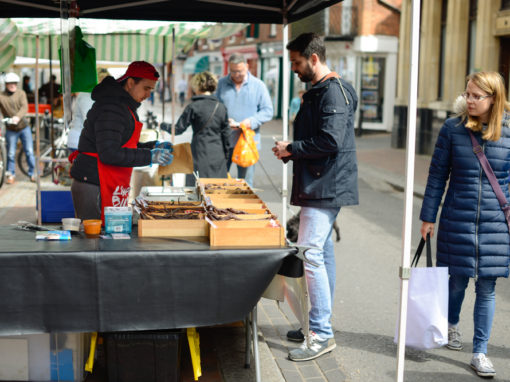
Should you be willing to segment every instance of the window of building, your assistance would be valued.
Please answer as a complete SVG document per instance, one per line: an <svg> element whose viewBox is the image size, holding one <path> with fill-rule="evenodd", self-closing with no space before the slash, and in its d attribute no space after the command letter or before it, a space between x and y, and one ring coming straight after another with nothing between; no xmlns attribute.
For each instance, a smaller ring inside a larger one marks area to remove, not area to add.
<svg viewBox="0 0 510 382"><path fill-rule="evenodd" d="M361 68L361 106L360 108L363 113L363 121L372 122L382 122L384 101L384 84L385 62L385 58L382 57L367 56L362 57Z"/></svg>
<svg viewBox="0 0 510 382"><path fill-rule="evenodd" d="M277 33L277 25L275 24L270 24L269 37L274 37L272 38L276 37Z"/></svg>
<svg viewBox="0 0 510 382"><path fill-rule="evenodd" d="M441 21L440 44L439 70L438 93L438 99L442 99L444 94L444 76L445 66L446 44L446 36L447 14L447 9L448 1L446 0L442 0Z"/></svg>
<svg viewBox="0 0 510 382"><path fill-rule="evenodd" d="M467 74L473 73L475 70L475 63L476 41L476 31L477 25L476 21L477 15L478 0L470 0L469 17L468 45L468 51Z"/></svg>
<svg viewBox="0 0 510 382"><path fill-rule="evenodd" d="M510 0L502 0L501 5L501 10L510 10Z"/></svg>

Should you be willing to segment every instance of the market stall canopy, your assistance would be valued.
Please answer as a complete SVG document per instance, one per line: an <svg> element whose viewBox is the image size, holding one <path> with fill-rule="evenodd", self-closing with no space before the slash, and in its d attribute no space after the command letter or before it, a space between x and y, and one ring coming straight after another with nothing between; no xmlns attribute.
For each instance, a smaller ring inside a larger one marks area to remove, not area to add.
<svg viewBox="0 0 510 382"><path fill-rule="evenodd" d="M205 55L206 56L192 56L187 58L185 62L183 67L183 71L186 73L199 73L204 71L209 70L209 56Z"/></svg>
<svg viewBox="0 0 510 382"><path fill-rule="evenodd" d="M77 3L79 10L80 17L106 18L113 19L133 19L185 21L243 22L252 23L284 23L284 16L288 23L296 21L343 0L197 0L148 0L144 1L106 0L79 0L71 3ZM60 17L60 0L0 0L3 15L7 17Z"/></svg>
<svg viewBox="0 0 510 382"><path fill-rule="evenodd" d="M200 22L179 22L175 23L150 21L87 19L83 18L76 20L76 25L80 27L84 35L84 39L96 49L96 60L101 61L128 62L136 60L145 60L150 62L163 63L163 50L166 49L167 61L172 53L172 29L175 28L176 44L176 51L188 50L195 40L201 38L219 39L230 36L243 29L247 24L208 24ZM50 59L49 44L50 39L53 47L51 59L58 59L58 51L61 29L61 19L49 19L16 18L12 19L0 19L0 71L12 65L16 56L29 57L36 57L36 36L40 37L40 58Z"/></svg>

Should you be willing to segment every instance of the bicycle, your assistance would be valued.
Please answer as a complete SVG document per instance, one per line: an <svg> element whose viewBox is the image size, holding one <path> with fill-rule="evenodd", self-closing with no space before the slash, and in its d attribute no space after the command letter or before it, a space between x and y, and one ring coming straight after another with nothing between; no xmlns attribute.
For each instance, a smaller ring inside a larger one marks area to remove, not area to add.
<svg viewBox="0 0 510 382"><path fill-rule="evenodd" d="M65 161L68 155L67 150L67 143L68 131L65 127L62 119L54 120L54 133L53 148L49 138L51 121L51 117L48 111L46 110L42 120L41 129L45 133L43 138L40 135L39 144L40 148L39 165L38 163L40 177L45 177L52 174L56 163ZM28 176L28 164L23 150L19 150L17 157L17 163L22 173ZM34 155L36 150L34 144Z"/></svg>

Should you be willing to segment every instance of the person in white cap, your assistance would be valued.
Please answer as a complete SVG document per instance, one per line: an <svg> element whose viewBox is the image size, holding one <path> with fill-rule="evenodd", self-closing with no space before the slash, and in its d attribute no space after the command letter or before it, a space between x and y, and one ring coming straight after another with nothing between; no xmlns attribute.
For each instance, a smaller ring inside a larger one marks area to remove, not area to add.
<svg viewBox="0 0 510 382"><path fill-rule="evenodd" d="M35 160L33 148L33 140L30 126L28 126L24 117L28 111L28 105L26 93L17 86L21 78L16 74L11 72L6 74L4 78L5 86L5 90L0 95L0 111L4 118L7 118L5 136L7 144L7 159L6 184L13 184L15 181L15 157L18 138L20 138L24 149L28 166L28 174L31 181L35 181L35 176L34 172L35 166Z"/></svg>

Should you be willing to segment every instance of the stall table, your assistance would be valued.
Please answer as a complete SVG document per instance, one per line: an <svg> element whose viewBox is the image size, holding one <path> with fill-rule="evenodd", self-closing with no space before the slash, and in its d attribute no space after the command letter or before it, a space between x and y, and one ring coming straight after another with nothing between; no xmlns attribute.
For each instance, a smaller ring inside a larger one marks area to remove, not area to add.
<svg viewBox="0 0 510 382"><path fill-rule="evenodd" d="M242 320L254 312L252 321L256 323L256 305L264 291L280 268L284 259L295 254L295 248L212 249L203 237L197 241L166 238L140 238L134 231L130 240L86 238L84 234L73 235L72 241L35 241L35 233L2 226L0 233L0 335L13 335L58 332L102 332L167 329L216 325ZM255 362L258 369L258 357L255 353ZM252 337L257 338L255 326Z"/></svg>

